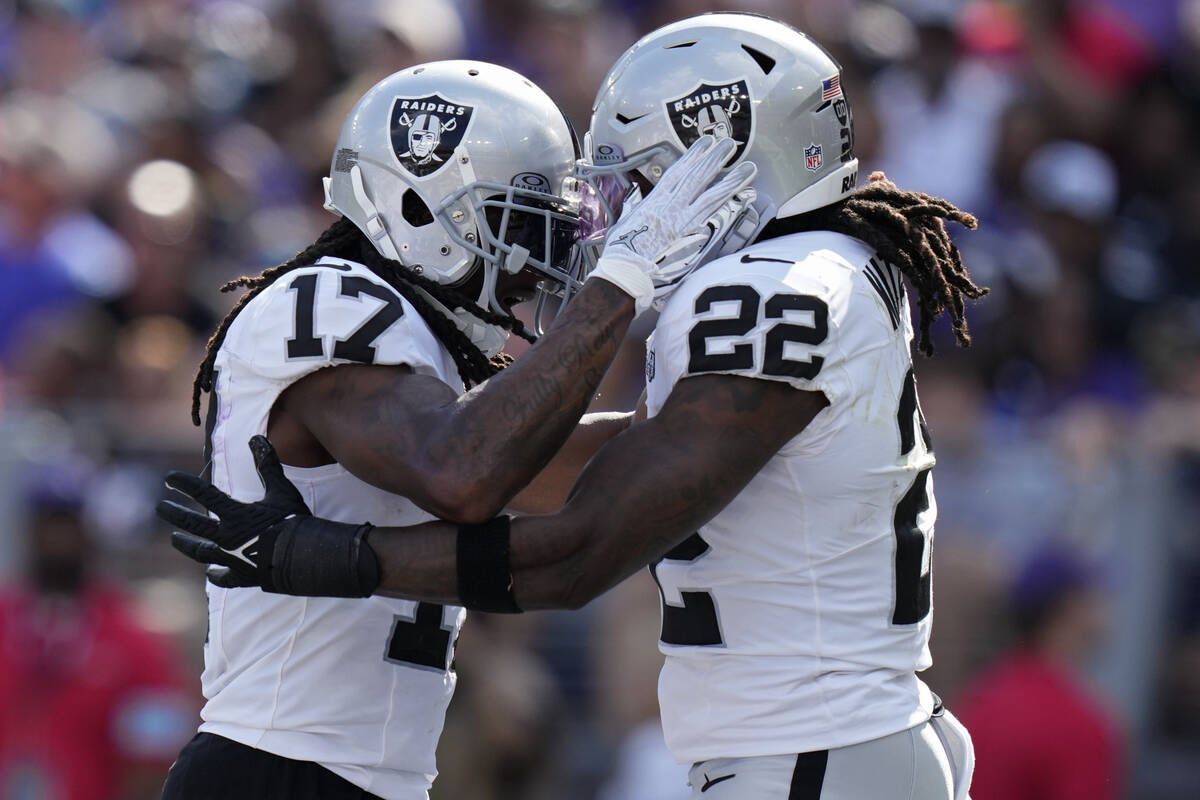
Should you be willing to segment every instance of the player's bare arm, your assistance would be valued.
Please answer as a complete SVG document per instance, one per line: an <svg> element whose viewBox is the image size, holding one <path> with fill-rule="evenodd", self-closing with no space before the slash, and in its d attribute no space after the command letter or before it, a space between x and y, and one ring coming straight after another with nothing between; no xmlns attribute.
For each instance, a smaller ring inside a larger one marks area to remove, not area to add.
<svg viewBox="0 0 1200 800"><path fill-rule="evenodd" d="M526 484L542 470L570 433L611 361L635 312L647 308L655 294L671 291L688 267L662 257L677 240L698 228L755 177L755 165L746 162L718 178L722 165L735 152L733 143L703 136L665 173L659 185L611 229L609 242L583 288L541 341L514 366L460 397L444 382L410 373L402 366L340 366L317 371L290 385L273 408L268 433L279 438L283 460L298 466L315 466L336 461L367 483L408 498L427 511L457 522L481 522L494 516Z"/></svg>
<svg viewBox="0 0 1200 800"><path fill-rule="evenodd" d="M799 433L827 403L822 393L799 391L783 383L712 374L681 380L658 415L617 436L587 465L561 513L519 518L511 522L511 564L513 595L521 609L577 608L659 558L722 510L782 446ZM458 602L458 568L455 543L457 527L432 523L414 528L374 530L368 540L381 559L381 593Z"/></svg>
<svg viewBox="0 0 1200 800"><path fill-rule="evenodd" d="M167 482L220 515L221 523L169 503L160 504L160 516L191 534L177 534L176 545L190 556L231 569L222 578L284 591L336 591L344 587L352 594L373 592L502 610L578 607L661 556L718 513L784 444L800 433L827 402L823 394L796 390L786 384L733 376L709 375L681 380L658 415L627 430L605 445L585 468L565 507L557 514L504 519L479 528L483 547L459 548L460 538L471 534L452 523L438 522L405 528L374 528L333 523L308 517L302 502L280 500L289 488L265 440L256 440L256 459L262 466L268 496L258 504L238 504L196 477L174 473ZM302 554L291 542L313 543L323 537L338 553L336 576L325 574L306 584L321 549ZM511 587L511 608L462 594L480 583ZM260 559L251 567L228 555L270 528L271 547L259 547ZM481 554L492 551L495 527L512 527L503 552L492 567L480 564ZM271 563L271 553L311 562ZM293 528L284 547L274 544L282 528ZM476 582L479 568L498 570ZM462 553L471 553L472 565L460 563Z"/></svg>
<svg viewBox="0 0 1200 800"><path fill-rule="evenodd" d="M298 466L315 466L336 461L368 482L409 498L424 509L454 522L480 522L497 514L509 499L544 468L575 426L613 357L634 315L634 300L625 292L607 281L590 281L546 334L518 362L461 396L440 380L414 373L402 366L344 365L318 371L293 384L281 396L274 409L268 431L283 461Z"/></svg>

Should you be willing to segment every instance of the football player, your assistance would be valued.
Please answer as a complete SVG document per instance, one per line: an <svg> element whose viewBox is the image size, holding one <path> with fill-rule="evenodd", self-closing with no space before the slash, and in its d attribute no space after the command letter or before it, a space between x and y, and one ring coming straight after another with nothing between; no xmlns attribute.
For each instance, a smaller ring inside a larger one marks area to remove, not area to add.
<svg viewBox="0 0 1200 800"><path fill-rule="evenodd" d="M195 477L174 473L167 481L216 513L219 521L164 503L159 514L180 528L175 545L197 560L217 565L216 580L286 593L401 596L498 612L580 606L648 563L662 594L660 705L668 744L679 761L690 763L694 798L965 799L974 762L969 737L916 674L930 665L931 555L935 514L930 437L918 401L911 354L910 289L920 312L918 348L931 355L930 324L945 312L960 345L970 344L964 302L986 292L972 282L945 228L948 220L972 229L975 219L940 199L899 189L879 174L857 188L852 121L836 62L814 42L786 25L752 15L712 14L670 24L635 43L605 78L594 108L586 173L615 215L621 200L662 182L695 137L698 112L717 104L728 111L727 140L759 167L752 204L723 215L692 260L702 262L669 297L648 343L646 418L614 437L588 462L564 507L557 513L384 528L319 520L288 485L265 439L252 442L267 492L261 503L240 504ZM607 237L615 244L634 205Z"/></svg>
<svg viewBox="0 0 1200 800"><path fill-rule="evenodd" d="M549 97L519 74L490 64L454 60L411 67L380 81L358 101L343 126L326 183L327 207L342 217L289 262L227 285L249 288L211 339L196 381L193 416L199 425L200 395L209 390L207 458L213 483L236 498L256 498L261 485L243 442L254 434L269 433L308 509L330 518L405 525L439 517L469 524L490 520L541 471L575 427L637 309L648 305L658 284L667 292L683 266L653 263L678 240L705 228L704 221L754 177L753 164L740 165L714 181L735 145L703 138L625 223L635 231L633 245L607 249L583 285L579 266L577 148L569 123ZM435 772L435 747L455 681L451 658L464 611L457 605L379 598L364 602L294 597L210 584L202 726L169 773L165 798L425 798ZM512 331L530 336L509 311L513 303L530 299L539 290L572 300L549 331L517 364L498 374L492 361ZM628 417L606 417L582 428L577 440L596 442L628 424ZM251 563L261 552L248 544L236 556Z"/></svg>

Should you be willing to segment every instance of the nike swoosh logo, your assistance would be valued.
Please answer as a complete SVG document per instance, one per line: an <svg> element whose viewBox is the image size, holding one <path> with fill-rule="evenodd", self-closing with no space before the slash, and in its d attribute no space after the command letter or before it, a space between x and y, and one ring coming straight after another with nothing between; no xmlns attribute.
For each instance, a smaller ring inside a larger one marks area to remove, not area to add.
<svg viewBox="0 0 1200 800"><path fill-rule="evenodd" d="M702 786L700 791L703 793L713 786L717 784L735 777L737 773L732 773L727 775L718 777L710 780L705 773L704 778L705 776L706 781Z"/></svg>
<svg viewBox="0 0 1200 800"><path fill-rule="evenodd" d="M770 262L788 264L795 264L793 260L771 258L767 257L753 257L748 254L744 254L741 258L741 263L764 262Z"/></svg>

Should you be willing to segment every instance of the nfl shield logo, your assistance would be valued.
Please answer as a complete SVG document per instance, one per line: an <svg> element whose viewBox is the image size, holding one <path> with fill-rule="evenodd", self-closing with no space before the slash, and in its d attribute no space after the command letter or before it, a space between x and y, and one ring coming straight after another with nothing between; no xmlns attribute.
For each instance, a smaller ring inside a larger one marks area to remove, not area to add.
<svg viewBox="0 0 1200 800"><path fill-rule="evenodd" d="M823 162L822 157L822 147L812 142L809 147L806 147L804 151L806 166L810 171L816 171L821 167Z"/></svg>

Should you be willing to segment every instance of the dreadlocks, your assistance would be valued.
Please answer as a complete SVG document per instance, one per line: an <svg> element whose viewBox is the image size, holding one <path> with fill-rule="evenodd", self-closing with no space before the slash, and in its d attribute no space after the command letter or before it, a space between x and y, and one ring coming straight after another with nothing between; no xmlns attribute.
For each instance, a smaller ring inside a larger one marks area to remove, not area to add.
<svg viewBox="0 0 1200 800"><path fill-rule="evenodd" d="M283 264L267 269L257 276L245 276L231 281L220 287L223 293L242 287L248 289L221 323L207 344L206 355L196 375L193 388L192 419L199 426L201 394L213 389L215 359L232 322L251 300L281 276L296 269L314 264L320 257L329 256L362 263L410 302L453 357L460 376L467 387L483 382L506 363L501 360L490 361L446 315L432 305L417 289L423 290L448 308L463 308L483 322L503 327L531 341L531 337L515 317L486 310L458 292L420 275L417 270L383 257L353 223L342 217L323 232L314 243Z"/></svg>
<svg viewBox="0 0 1200 800"><path fill-rule="evenodd" d="M930 334L931 324L941 313L949 311L956 340L960 346L970 346L971 340L965 315L964 298L978 299L990 291L973 283L964 266L959 252L946 231L945 220L952 221L972 230L978 226L976 218L944 200L924 193L902 191L881 172L871 173L868 184L837 203L794 217L772 220L759 235L762 239L802 230L826 230L852 236L874 248L882 259L895 265L908 279L917 291L921 315L918 349L926 355L932 355L934 349Z"/></svg>

